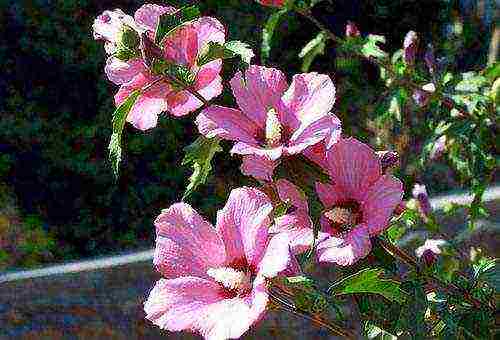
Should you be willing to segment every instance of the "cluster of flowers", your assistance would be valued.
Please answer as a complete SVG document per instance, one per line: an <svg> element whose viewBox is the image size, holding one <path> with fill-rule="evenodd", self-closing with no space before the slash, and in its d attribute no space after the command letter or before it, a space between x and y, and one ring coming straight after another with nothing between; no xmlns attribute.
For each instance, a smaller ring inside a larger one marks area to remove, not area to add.
<svg viewBox="0 0 500 340"><path fill-rule="evenodd" d="M289 86L281 70L252 65L243 73L239 71L229 82L239 109L212 105L203 109L196 119L199 132L208 138L217 137L235 142L231 153L243 156L242 172L264 183L275 195L266 194L262 189L245 187L232 190L225 207L218 212L215 228L186 203L177 203L162 212L156 219L156 250L153 263L164 278L157 282L145 304L146 317L160 327L172 331L188 330L198 332L207 339L238 338L263 316L269 303L269 279L281 275L297 274L300 269L295 257L314 246L318 262L348 266L367 256L371 249L370 238L384 231L396 207L401 203L403 192L402 183L388 172L379 155L367 145L355 139L341 136L341 122L331 111L335 101L335 87L329 76L312 72L295 75ZM160 14L174 12L174 8L147 4L138 9L133 18L118 10L105 12L96 19L93 27L95 39L103 39L109 56L105 69L108 79L121 86L114 99L119 106L133 90L142 90L126 119L137 128L144 130L154 127L161 112L167 112L175 116L185 115L201 107L203 103L189 91L177 87L157 74L144 55L144 45L152 43ZM208 101L222 92L221 69L222 61L218 59L202 66L197 65L198 58L210 42L225 42L224 26L214 18L202 17L180 27L162 41L156 54L168 62L185 67L194 76L193 89ZM316 183L316 192L323 206L320 223L322 228L315 237L307 199L303 192L287 179L273 180L273 171L284 158L292 159L302 153L331 176L329 183ZM285 201L289 207L284 215L278 216L275 208Z"/></svg>

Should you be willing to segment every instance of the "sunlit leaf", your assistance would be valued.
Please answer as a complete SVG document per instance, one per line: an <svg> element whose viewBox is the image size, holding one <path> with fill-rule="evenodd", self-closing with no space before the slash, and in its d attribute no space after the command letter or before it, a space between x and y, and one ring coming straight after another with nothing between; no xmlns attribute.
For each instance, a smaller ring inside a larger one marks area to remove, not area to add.
<svg viewBox="0 0 500 340"><path fill-rule="evenodd" d="M195 19L199 17L200 13L199 9L195 6L187 6L182 8L181 8L173 13L166 13L160 16L156 30L155 37L155 43L160 44L163 39L167 36L174 30L181 25L187 22Z"/></svg>
<svg viewBox="0 0 500 340"><path fill-rule="evenodd" d="M282 8L276 12L271 15L266 22L263 28L262 34L261 55L261 60L263 64L269 59L274 32L281 18L284 14L288 12L288 8Z"/></svg>

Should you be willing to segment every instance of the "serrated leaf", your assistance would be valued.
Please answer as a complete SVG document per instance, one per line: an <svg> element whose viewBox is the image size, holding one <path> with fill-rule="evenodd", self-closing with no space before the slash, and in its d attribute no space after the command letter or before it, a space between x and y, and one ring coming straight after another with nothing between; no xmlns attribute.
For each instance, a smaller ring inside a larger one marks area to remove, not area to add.
<svg viewBox="0 0 500 340"><path fill-rule="evenodd" d="M301 68L302 72L308 72L310 67L310 66L316 57L325 53L326 42L328 38L324 32L320 32L317 36L306 44L303 48L299 54L299 57L303 59L303 63Z"/></svg>
<svg viewBox="0 0 500 340"><path fill-rule="evenodd" d="M121 141L123 129L126 121L127 116L137 99L140 94L140 90L136 90L130 94L128 98L117 108L113 114L112 122L112 126L113 130L108 148L109 152L109 156L112 166L113 172L116 178L118 178L119 172L119 165L121 161L122 152Z"/></svg>
<svg viewBox="0 0 500 340"><path fill-rule="evenodd" d="M155 37L155 43L160 44L163 39L167 36L174 30L181 25L187 22L195 19L199 17L200 13L199 9L195 6L187 6L177 10L173 13L166 13L160 16L156 30Z"/></svg>
<svg viewBox="0 0 500 340"><path fill-rule="evenodd" d="M234 40L236 41L229 41L224 44L225 52L225 58L235 57L239 57L241 60L242 65L243 63L244 68L248 68L250 64L252 59L255 55L253 51L250 46L246 43L240 41Z"/></svg>
<svg viewBox="0 0 500 340"><path fill-rule="evenodd" d="M198 59L197 64L198 66L202 66L212 61L217 59L221 59L240 58L241 63L244 68L246 68L250 65L251 61L254 56L254 52L249 45L240 41L227 41L224 45L214 42L209 42L207 49L202 53Z"/></svg>
<svg viewBox="0 0 500 340"><path fill-rule="evenodd" d="M378 43L385 44L386 40L384 36L371 34L369 35L368 35L361 49L361 53L366 57L368 58L372 57L377 58L383 58L387 56L387 53L385 52L377 45Z"/></svg>
<svg viewBox="0 0 500 340"><path fill-rule="evenodd" d="M217 138L208 138L200 136L191 144L185 148L185 155L181 165L193 167L193 172L189 179L189 183L183 196L183 201L196 190L200 185L205 183L212 168L211 162L215 154L222 151L220 144L219 146L220 140Z"/></svg>
<svg viewBox="0 0 500 340"><path fill-rule="evenodd" d="M400 282L394 280L381 278L380 276L384 273L383 269L376 268L374 269L364 269L339 281L330 287L329 291L334 295L340 295L364 293L368 293L381 295L391 301L400 303L404 302L406 297L404 292L400 288Z"/></svg>
<svg viewBox="0 0 500 340"><path fill-rule="evenodd" d="M262 33L261 56L261 60L262 64L265 64L269 58L271 49L272 41L274 34L274 32L281 18L284 14L288 12L288 8L285 7L272 14L267 20L263 28Z"/></svg>

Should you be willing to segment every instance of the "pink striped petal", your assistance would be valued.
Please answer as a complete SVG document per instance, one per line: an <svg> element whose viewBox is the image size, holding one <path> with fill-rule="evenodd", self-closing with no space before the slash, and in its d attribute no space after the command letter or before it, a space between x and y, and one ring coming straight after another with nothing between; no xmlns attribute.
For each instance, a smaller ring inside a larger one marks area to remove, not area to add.
<svg viewBox="0 0 500 340"><path fill-rule="evenodd" d="M142 130L147 130L156 126L159 114L167 109L167 103L164 97L172 91L168 84L164 82L160 82L150 87L138 97L134 105L127 116L127 121L131 123L135 128ZM146 73L139 73L133 80L121 86L118 92L115 96L115 102L117 106L124 102L133 91L146 87L155 82L158 78Z"/></svg>
<svg viewBox="0 0 500 340"><path fill-rule="evenodd" d="M263 276L267 278L272 278L276 276L281 272L285 270L289 265L291 261L291 256L288 236L285 232L271 237L268 243L264 254L258 265L258 276Z"/></svg>
<svg viewBox="0 0 500 340"><path fill-rule="evenodd" d="M246 259L249 265L257 265L262 257L264 253L267 242L268 230L270 222L269 215L273 208L269 198L262 192L256 189L244 187L232 190L232 191L223 210L219 211L217 215L217 229L223 238L228 258L228 262Z"/></svg>
<svg viewBox="0 0 500 340"><path fill-rule="evenodd" d="M231 154L250 155L254 155L264 157L274 161L279 159L283 153L283 146L279 146L274 148L263 148L259 146L248 144L244 142L237 142L233 147L230 152Z"/></svg>
<svg viewBox="0 0 500 340"><path fill-rule="evenodd" d="M325 208L330 208L336 203L346 200L350 198L344 190L338 185L333 184L329 184L317 182L316 185L316 192L320 200Z"/></svg>
<svg viewBox="0 0 500 340"><path fill-rule="evenodd" d="M252 120L248 118L240 111L235 109L214 105L212 105L199 114L196 120L199 132L209 138L216 136L226 139L236 141L242 141L248 143L257 143L255 137L257 134L259 129Z"/></svg>
<svg viewBox="0 0 500 340"><path fill-rule="evenodd" d="M224 244L222 239L218 232L193 209L188 204L182 203L177 203L162 212L157 218L154 223L157 231L157 242L154 259L154 263L158 270L167 278L181 276L192 275L205 277L206 273L209 268L216 268L224 264L226 259Z"/></svg>
<svg viewBox="0 0 500 340"><path fill-rule="evenodd" d="M336 143L327 153L327 158L329 165L330 174L334 182L345 192L348 197L359 201L363 201L366 192L371 185L381 177L381 168L379 160L375 152L367 145L353 138L347 139L343 139Z"/></svg>
<svg viewBox="0 0 500 340"><path fill-rule="evenodd" d="M331 262L343 266L348 266L367 256L371 250L371 245L368 228L364 225L358 225L344 236L340 237L331 236L320 243L317 248L318 258L319 262Z"/></svg>
<svg viewBox="0 0 500 340"><path fill-rule="evenodd" d="M153 4L144 4L135 12L134 17L137 23L150 31L155 32L159 21L160 16L165 13L169 13L170 14L175 12L177 10L173 7L169 6L164 6Z"/></svg>
<svg viewBox="0 0 500 340"><path fill-rule="evenodd" d="M174 279L160 279L150 293L144 307L146 314L146 318L162 329L173 331L190 330L195 331L199 329L200 317L201 311L207 308L211 305L224 300L220 293L220 285L213 281L195 277L186 276Z"/></svg>
<svg viewBox="0 0 500 340"><path fill-rule="evenodd" d="M196 30L192 25L186 25L178 28L168 37L164 40L163 45L165 57L167 60L175 62L177 64L183 65L191 68L195 63L198 51L198 38Z"/></svg>
<svg viewBox="0 0 500 340"><path fill-rule="evenodd" d="M403 186L400 180L390 175L385 175L372 185L367 194L361 208L363 212L363 217L371 235L375 235L381 233L386 228L395 208L402 202L403 192Z"/></svg>
<svg viewBox="0 0 500 340"><path fill-rule="evenodd" d="M323 169L326 174L328 171L328 163L326 157L326 146L325 142L321 142L319 143L314 145L310 147L309 147L302 152L307 158L315 163Z"/></svg>
<svg viewBox="0 0 500 340"><path fill-rule="evenodd" d="M277 162L271 160L266 157L264 157L253 155L243 156L243 161L240 168L243 174L247 176L251 176L259 180L264 181L272 181L272 178L274 170L277 165Z"/></svg>
<svg viewBox="0 0 500 340"><path fill-rule="evenodd" d="M132 59L126 62L122 61L117 58L113 57L109 57L106 62L105 72L109 80L118 85L126 83L132 80L137 74L146 70L145 66L141 58Z"/></svg>
<svg viewBox="0 0 500 340"><path fill-rule="evenodd" d="M310 120L301 124L299 128L294 132L286 149L289 154L295 154L304 151L305 149L318 143L324 140L327 149L329 148L340 139L341 129L341 124L339 119L333 114L328 114L315 120Z"/></svg>
<svg viewBox="0 0 500 340"><path fill-rule="evenodd" d="M216 42L222 44L225 42L225 38L226 34L224 25L220 21L215 18L211 17L201 17L192 23L197 33L198 39L198 44L199 50L203 50L204 47L208 45L209 42Z"/></svg>
<svg viewBox="0 0 500 340"><path fill-rule="evenodd" d="M237 73L230 82L234 97L235 97L239 107L242 111L260 127L264 129L268 111L271 107L277 109L282 105L281 98L287 87L286 77L281 71L273 68L267 68L262 66L252 65L246 70L244 79L241 71Z"/></svg>
<svg viewBox="0 0 500 340"><path fill-rule="evenodd" d="M280 200L284 202L289 201L291 205L307 213L308 211L308 207L307 198L303 192L296 186L291 182L285 179L280 179L275 182L275 184Z"/></svg>
<svg viewBox="0 0 500 340"><path fill-rule="evenodd" d="M296 115L297 119L303 123L309 123L318 119L328 114L333 107L335 100L335 87L331 79L328 75L320 74L314 72L295 75L289 88L284 94L283 99L286 106Z"/></svg>

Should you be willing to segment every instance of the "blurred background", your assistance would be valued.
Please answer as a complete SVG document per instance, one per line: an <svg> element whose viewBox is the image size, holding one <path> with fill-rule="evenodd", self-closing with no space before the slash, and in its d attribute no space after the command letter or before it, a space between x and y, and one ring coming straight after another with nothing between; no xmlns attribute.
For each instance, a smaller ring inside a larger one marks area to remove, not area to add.
<svg viewBox="0 0 500 340"><path fill-rule="evenodd" d="M197 132L190 117L179 119L163 117L158 128L144 133L127 126L125 137L126 150L120 178L115 182L107 157L107 147L111 133L111 115L114 109L112 99L116 89L104 76L105 53L101 43L92 39L91 26L95 17L107 9L120 8L131 14L144 2L138 1L55 0L9 1L0 1L0 168L0 270L23 268L152 247L154 235L152 221L161 209L180 199L190 173L189 169L180 165L184 147L195 140ZM410 30L418 31L423 47L432 42L440 56L452 71L479 70L486 66L497 9L495 0L472 1L460 0L343 0L317 5L313 13L342 37L347 20L355 22L363 34L374 33L386 35L385 50L391 52L401 48L405 34ZM422 172L414 164L426 141L420 133L391 124L380 124L375 107L381 86L377 70L367 63L349 64L332 46L311 65L311 70L330 74L335 80L337 91L336 113L342 119L345 133L355 135L380 149L395 149L403 155L400 176L404 179L407 196L416 180L425 184L432 195L464 187L464 182L444 159L433 163ZM248 42L256 53L255 64L260 61L261 28L272 10L248 0L199 1L201 12L218 18L227 25L228 39ZM268 64L283 69L289 76L302 71L298 51L317 33L317 29L300 18L288 13L277 30ZM214 161L215 171L208 184L192 197L192 204L207 217L213 218L232 188L245 182L239 172L240 160L219 152ZM215 100L226 105L235 105L229 92ZM426 112L411 110L412 119L426 120ZM228 81L235 70L228 64L223 78ZM187 1L168 1L175 6Z"/></svg>

